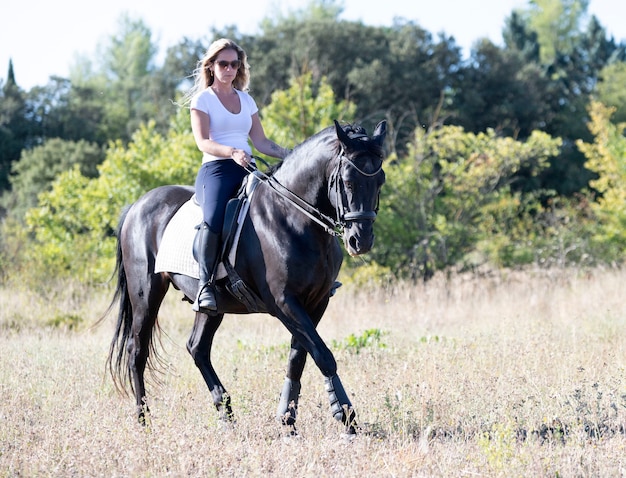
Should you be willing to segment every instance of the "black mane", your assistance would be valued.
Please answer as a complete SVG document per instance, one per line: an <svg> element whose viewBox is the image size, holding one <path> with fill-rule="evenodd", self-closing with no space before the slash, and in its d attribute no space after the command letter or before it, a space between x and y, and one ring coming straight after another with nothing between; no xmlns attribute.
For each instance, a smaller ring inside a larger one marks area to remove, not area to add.
<svg viewBox="0 0 626 478"><path fill-rule="evenodd" d="M368 135L364 127L359 124L354 123L352 124L349 123L342 126L342 128L349 138L353 140L360 140L367 144L366 149L373 152L379 156L383 157L383 149L374 143ZM266 173L270 177L279 170L283 164L286 158L268 166ZM306 139L302 144L295 146L297 147L310 141L314 138L334 128L331 126L322 130L315 135Z"/></svg>

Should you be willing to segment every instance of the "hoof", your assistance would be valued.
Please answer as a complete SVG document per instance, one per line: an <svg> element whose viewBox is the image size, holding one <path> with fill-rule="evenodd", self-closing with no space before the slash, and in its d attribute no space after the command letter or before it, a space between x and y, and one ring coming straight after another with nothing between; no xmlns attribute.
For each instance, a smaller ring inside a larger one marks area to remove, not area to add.
<svg viewBox="0 0 626 478"><path fill-rule="evenodd" d="M338 289L343 285L341 282L337 281L336 280L330 290L330 297L332 297L336 294L337 290Z"/></svg>
<svg viewBox="0 0 626 478"><path fill-rule="evenodd" d="M340 438L342 442L346 443L350 443L354 441L357 435L355 432L343 432L345 433L341 433Z"/></svg>
<svg viewBox="0 0 626 478"><path fill-rule="evenodd" d="M138 408L137 419L138 417L138 422L142 427L149 428L151 424L150 414L150 410L148 406L144 404L143 406L139 406Z"/></svg>
<svg viewBox="0 0 626 478"><path fill-rule="evenodd" d="M235 420L222 419L218 419L217 422L217 428L219 431L226 432L234 431L236 423Z"/></svg>
<svg viewBox="0 0 626 478"><path fill-rule="evenodd" d="M300 442L302 438L300 434L296 431L295 427L285 427L290 429L284 431L281 438L282 442L287 444L296 443Z"/></svg>

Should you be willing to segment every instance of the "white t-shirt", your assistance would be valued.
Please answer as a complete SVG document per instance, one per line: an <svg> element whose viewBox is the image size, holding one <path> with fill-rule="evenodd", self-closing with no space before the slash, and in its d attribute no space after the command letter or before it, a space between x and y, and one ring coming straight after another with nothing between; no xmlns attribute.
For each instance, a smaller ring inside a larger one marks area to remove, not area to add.
<svg viewBox="0 0 626 478"><path fill-rule="evenodd" d="M235 89L239 97L241 108L240 113L234 114L227 110L221 102L212 88L209 87L199 93L192 99L190 107L208 114L210 119L210 125L209 138L221 144L244 150L251 155L252 151L248 142L249 134L252 124L252 115L258 111L255 101L249 94ZM207 153L203 153L203 163L226 158L217 157Z"/></svg>

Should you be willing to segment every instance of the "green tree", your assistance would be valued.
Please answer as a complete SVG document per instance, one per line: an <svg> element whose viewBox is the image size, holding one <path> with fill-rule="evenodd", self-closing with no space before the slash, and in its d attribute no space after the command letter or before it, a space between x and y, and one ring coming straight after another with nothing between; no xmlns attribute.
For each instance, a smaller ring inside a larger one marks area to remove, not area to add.
<svg viewBox="0 0 626 478"><path fill-rule="evenodd" d="M626 122L626 62L620 61L608 65L601 70L600 75L600 80L596 86L595 95L597 101L607 106L615 108L615 112L610 118L615 124Z"/></svg>
<svg viewBox="0 0 626 478"><path fill-rule="evenodd" d="M540 47L541 62L546 65L553 62L558 54L566 54L570 53L579 40L581 22L588 9L589 0L531 0L529 13L530 25L537 34Z"/></svg>
<svg viewBox="0 0 626 478"><path fill-rule="evenodd" d="M557 191L560 195L571 196L585 189L594 175L584 167L585 158L575 145L576 140L591 141L591 136L586 126L587 118L587 107L601 71L606 65L619 60L624 54L624 45L617 46L594 16L584 26L583 22L586 18L588 0L539 0L531 3L531 9L516 11L508 21L504 34L508 47L517 50L530 62L536 61L546 80L546 87L541 99L545 105L546 114L536 119L546 121L540 129L555 137L561 137L563 141L560 154L552 160L549 168L538 178L537 184L530 186Z"/></svg>
<svg viewBox="0 0 626 478"><path fill-rule="evenodd" d="M32 245L24 252L23 263L29 265L30 273L38 277L48 277L53 274L59 277L72 277L87 283L104 281L110 276L115 253L113 232L117 224L118 217L124 206L133 202L149 189L166 184L192 184L199 164L199 156L190 131L173 128L167 136L159 135L153 122L139 128L127 147L119 140L108 149L105 161L99 166L99 177L90 179L81 174L78 165L57 177L51 190L40 195L38 206L28 211L26 218L29 229L34 238ZM188 118L188 113L181 109L179 114Z"/></svg>
<svg viewBox="0 0 626 478"><path fill-rule="evenodd" d="M12 167L11 186L11 191L3 197L4 206L12 216L21 220L26 210L37 205L37 199L39 194L50 189L52 183L59 174L72 169L76 164L81 174L89 179L97 176L97 167L101 162L104 156L102 149L93 143L89 143L83 140L76 142L53 138L42 145L28 150L24 150L19 161L14 162Z"/></svg>
<svg viewBox="0 0 626 478"><path fill-rule="evenodd" d="M40 144L51 138L58 138L66 140L94 142L104 147L109 139L106 135L104 126L105 118L105 107L97 91L90 87L73 85L68 79L57 77L51 77L47 85L41 87L35 86L28 92L27 99L32 108L35 120L39 127L36 144Z"/></svg>
<svg viewBox="0 0 626 478"><path fill-rule="evenodd" d="M541 64L540 55L540 46L538 40L538 36L529 23L526 12L522 10L517 9L512 11L510 16L505 19L505 24L502 34L507 50L514 50L520 53L526 61L538 64Z"/></svg>
<svg viewBox="0 0 626 478"><path fill-rule="evenodd" d="M528 61L523 52L513 49L501 49L485 39L475 45L471 54L469 65L462 69L463 83L454 96L454 108L457 113L453 120L467 131L477 133L491 128L501 135L524 139L530 136L532 131L543 128L550 119L552 112L545 100L549 83L539 65Z"/></svg>
<svg viewBox="0 0 626 478"><path fill-rule="evenodd" d="M141 22L124 15L119 19L119 31L99 47L99 53L92 56L102 60L94 63L87 57L79 58L71 68L70 78L51 77L47 85L35 87L25 94L16 86L11 64L9 79L0 92L0 194L10 187L9 176L12 164L18 160L21 152L42 144L49 138L59 138L64 140L93 142L103 147L110 141L120 139L126 142L142 122L155 121L159 132L166 132L171 119L176 113L175 101L181 84L197 59L200 50L197 44L188 40L168 49L163 68L159 69L154 65L156 46L152 43L150 30Z"/></svg>
<svg viewBox="0 0 626 478"><path fill-rule="evenodd" d="M272 102L261 111L266 134L275 141L288 147L293 147L324 128L332 125L334 120L345 122L352 122L354 117L355 105L347 101L336 102L333 91L323 78L314 96L312 84L312 75L309 73L293 79L289 89L285 91L275 91L272 95Z"/></svg>
<svg viewBox="0 0 626 478"><path fill-rule="evenodd" d="M395 160L385 168L387 179L381 199L381 212L377 221L378 236L384 247L378 247L371 255L376 262L397 271L404 277L428 279L435 271L452 266L471 266L486 260L496 263L495 253L486 259L478 246L487 241L493 231L488 226L494 205L513 227L520 213L519 193L511 193L511 184L521 167L532 168L532 174L538 174L547 164L549 158L558 152L559 141L539 132L533 132L524 143L508 138L498 138L493 130L476 134L464 132L461 127L448 126L428 132L418 129L406 158ZM536 201L525 204L526 209L536 206Z"/></svg>
<svg viewBox="0 0 626 478"><path fill-rule="evenodd" d="M79 59L70 71L72 86L92 95L96 95L104 113L101 124L102 134L109 140L120 139L127 142L134 132L143 122L154 121L158 131L165 132L171 119L176 113L175 99L177 95L176 88L183 80L184 69L175 73L166 69L167 76L155 66L157 48L152 39L152 33L143 21L131 18L128 14L122 14L118 21L118 31L98 47L97 58L102 59L95 65L85 58ZM178 49L170 49L167 66L172 68L171 58L177 55ZM170 74L178 75L171 78Z"/></svg>
<svg viewBox="0 0 626 478"><path fill-rule="evenodd" d="M21 150L29 145L29 138L32 127L32 117L29 106L26 101L24 93L16 84L13 72L12 63L10 63L8 80L0 87L0 193L9 189L10 185L9 179L11 164L19 158Z"/></svg>
<svg viewBox="0 0 626 478"><path fill-rule="evenodd" d="M262 35L254 38L241 38L242 45L248 51L253 70L251 90L259 104L268 104L273 91L288 89L290 77L297 77L304 73L312 73L312 86L314 93L323 78L331 85L336 98L348 100L358 106L354 117L370 130L382 117L387 118L389 127L388 143L393 151L396 147L403 150L415 127L424 123L429 124L445 119L448 104L446 94L455 83L461 61L460 50L451 38L442 37L438 43L434 41L431 34L412 22L399 20L391 27L384 28L367 26L361 23L339 20L338 15L341 11L335 2L318 2L310 3L307 9L262 22Z"/></svg>
<svg viewBox="0 0 626 478"><path fill-rule="evenodd" d="M616 108L606 106L598 102L592 102L589 109L591 118L589 124L589 128L594 138L593 143L586 143L580 140L576 143L587 159L586 166L597 174L597 178L590 183L599 196L590 205L599 222L595 230L595 238L597 242L606 248L606 253L609 259L618 257L623 260L626 247L626 122L615 124L611 122L611 117Z"/></svg>
<svg viewBox="0 0 626 478"><path fill-rule="evenodd" d="M203 57L204 53L208 46L205 41L193 40L185 37L176 44L167 48L164 61L162 67L158 68L154 74L158 77L157 82L163 89L164 98L155 98L158 102L174 99L179 90L185 90L191 87L193 75L199 59Z"/></svg>
<svg viewBox="0 0 626 478"><path fill-rule="evenodd" d="M108 83L107 94L106 112L108 122L120 132L113 137L125 138L130 137L140 124L155 118L154 106L149 102L151 85L150 77L154 70L154 58L157 50L151 39L151 31L141 20L132 20L129 16L125 15L119 19L119 33L111 37L101 53L103 60L101 75L101 80Z"/></svg>

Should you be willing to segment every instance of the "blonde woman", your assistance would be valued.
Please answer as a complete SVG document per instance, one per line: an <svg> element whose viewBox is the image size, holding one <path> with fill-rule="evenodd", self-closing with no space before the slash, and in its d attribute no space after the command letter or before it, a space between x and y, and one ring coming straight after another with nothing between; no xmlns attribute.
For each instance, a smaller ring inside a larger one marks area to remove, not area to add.
<svg viewBox="0 0 626 478"><path fill-rule="evenodd" d="M196 197L203 210L203 222L200 227L198 244L199 282L198 294L192 310L208 312L217 310L214 288L214 274L220 248L220 236L227 202L237 191L247 173L245 169L252 161L249 139L259 152L269 156L282 159L290 152L267 138L260 120L256 103L248 92L249 80L249 68L246 52L230 39L219 39L212 43L196 69L194 86L189 93L191 124L195 141L202 154L202 163L197 176L195 186Z"/></svg>

